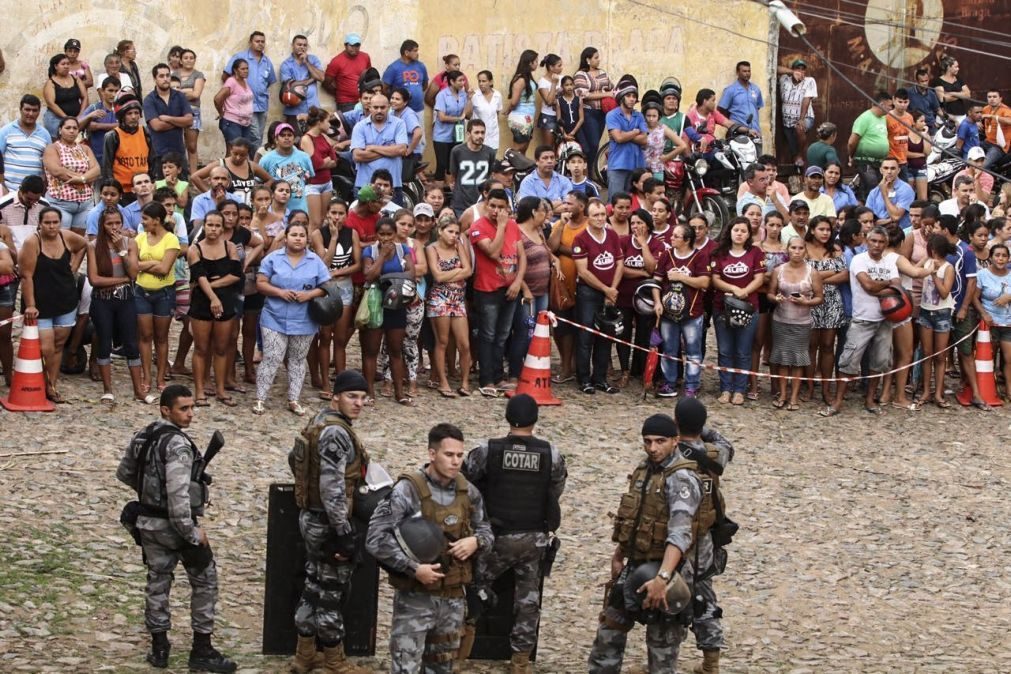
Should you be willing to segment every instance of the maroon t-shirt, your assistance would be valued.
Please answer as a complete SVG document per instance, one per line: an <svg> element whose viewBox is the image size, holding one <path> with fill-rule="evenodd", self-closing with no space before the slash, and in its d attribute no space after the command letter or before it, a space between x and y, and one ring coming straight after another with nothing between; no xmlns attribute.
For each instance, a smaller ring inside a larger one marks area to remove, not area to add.
<svg viewBox="0 0 1011 674"><path fill-rule="evenodd" d="M573 260L586 259L588 269L601 283L610 287L617 269L617 263L623 259L622 247L619 236L612 229L603 229L604 236L602 242L594 239L589 228L577 236L573 242L572 255ZM582 283L581 279L576 283Z"/></svg>
<svg viewBox="0 0 1011 674"><path fill-rule="evenodd" d="M625 269L644 270L644 261L642 251L634 237L632 235L620 237L623 253ZM618 285L619 293L617 303L617 307L628 308L633 307L633 300L635 291L641 283L648 279L639 277L629 277L626 273ZM654 260L658 260L663 255L666 248L662 240L658 239L650 239L647 244Z"/></svg>
<svg viewBox="0 0 1011 674"><path fill-rule="evenodd" d="M693 278L709 275L709 258L705 250L693 250L685 257L679 257L673 249L668 249L661 254L658 260L654 278L660 282L662 287L661 296L669 291L673 283L667 279L667 273L672 270ZM703 300L704 292L685 283L680 283L688 313L686 318L696 318L702 315L704 306Z"/></svg>
<svg viewBox="0 0 1011 674"><path fill-rule="evenodd" d="M721 255L716 255L712 260L710 267L714 278L718 277L726 283L741 288L745 287L752 282L757 274L765 272L765 254L759 247L753 246L738 256L729 251ZM724 293L716 290L714 298L714 311L721 311L724 306ZM747 299L757 311L758 307L758 291L749 294Z"/></svg>
<svg viewBox="0 0 1011 674"><path fill-rule="evenodd" d="M660 233L655 232L651 233L651 238L654 239L663 241L666 246L670 247L672 246L671 239L674 231L674 227L668 225L667 229Z"/></svg>

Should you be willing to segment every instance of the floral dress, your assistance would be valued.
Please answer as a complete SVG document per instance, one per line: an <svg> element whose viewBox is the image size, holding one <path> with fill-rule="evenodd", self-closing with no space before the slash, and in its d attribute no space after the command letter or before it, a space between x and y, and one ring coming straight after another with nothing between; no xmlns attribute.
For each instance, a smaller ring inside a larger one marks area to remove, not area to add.
<svg viewBox="0 0 1011 674"><path fill-rule="evenodd" d="M647 138L647 144L644 148L644 153L646 165L652 173L654 178L658 180L663 180L664 164L662 158L664 147L666 141L664 129L666 128L662 124L649 131Z"/></svg>
<svg viewBox="0 0 1011 674"><path fill-rule="evenodd" d="M846 325L846 319L842 297L839 288L839 284L829 283L823 283L824 299L823 303L812 308L813 329L838 329ZM845 260L840 256L807 261L814 271L822 272L830 271L834 274L846 270Z"/></svg>
<svg viewBox="0 0 1011 674"><path fill-rule="evenodd" d="M435 282L429 291L427 302L427 314L428 318L445 317L467 317L465 294L466 288L466 280L444 282ZM458 255L446 259L438 258L439 271L447 272L464 267Z"/></svg>

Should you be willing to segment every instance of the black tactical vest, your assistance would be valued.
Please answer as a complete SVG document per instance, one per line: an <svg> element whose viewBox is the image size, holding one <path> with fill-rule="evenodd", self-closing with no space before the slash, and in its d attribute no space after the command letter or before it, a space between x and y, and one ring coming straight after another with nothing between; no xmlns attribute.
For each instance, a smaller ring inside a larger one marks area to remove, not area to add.
<svg viewBox="0 0 1011 674"><path fill-rule="evenodd" d="M489 519L495 535L526 532L547 532L555 529L559 526L558 504L549 491L551 471L551 447L548 442L532 437L511 435L504 438L489 440L485 480L482 491Z"/></svg>

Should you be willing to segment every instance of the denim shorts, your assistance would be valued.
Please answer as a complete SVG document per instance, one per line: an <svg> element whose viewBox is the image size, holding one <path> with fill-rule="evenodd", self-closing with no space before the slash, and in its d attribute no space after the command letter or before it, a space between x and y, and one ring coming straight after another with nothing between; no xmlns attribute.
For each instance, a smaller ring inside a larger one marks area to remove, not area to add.
<svg viewBox="0 0 1011 674"><path fill-rule="evenodd" d="M136 287L135 302L136 310L138 315L151 315L162 318L172 317L175 307L176 295L174 285L154 290L147 290L138 286Z"/></svg>
<svg viewBox="0 0 1011 674"><path fill-rule="evenodd" d="M949 333L952 328L952 311L950 308L940 309L925 309L921 307L919 314L916 320L918 326L940 333Z"/></svg>
<svg viewBox="0 0 1011 674"><path fill-rule="evenodd" d="M332 183L329 182L321 184L305 184L305 191L306 195L324 195L332 191L333 189Z"/></svg>
<svg viewBox="0 0 1011 674"><path fill-rule="evenodd" d="M76 306L74 309L62 315L51 318L38 318L37 323L39 330L51 330L55 328L70 328L75 326L78 314Z"/></svg>
<svg viewBox="0 0 1011 674"><path fill-rule="evenodd" d="M992 341L997 342L1011 342L1011 326L1004 326L990 325L990 330Z"/></svg>
<svg viewBox="0 0 1011 674"><path fill-rule="evenodd" d="M16 283L13 282L0 287L0 307L13 307L14 305L16 292L18 287Z"/></svg>

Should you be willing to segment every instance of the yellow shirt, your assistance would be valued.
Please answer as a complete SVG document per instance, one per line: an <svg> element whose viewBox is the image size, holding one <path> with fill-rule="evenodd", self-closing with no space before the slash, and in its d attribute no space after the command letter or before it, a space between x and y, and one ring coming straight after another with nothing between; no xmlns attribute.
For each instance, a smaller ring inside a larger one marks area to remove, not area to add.
<svg viewBox="0 0 1011 674"><path fill-rule="evenodd" d="M138 246L140 262L151 261L161 261L168 250L180 250L180 245L177 237L171 233L165 233L157 244L151 246L148 242L148 233L142 233L137 236L135 240ZM142 272L138 274L136 282L143 290L153 291L174 285L175 281L174 266L170 266L168 275L160 276L147 272Z"/></svg>

